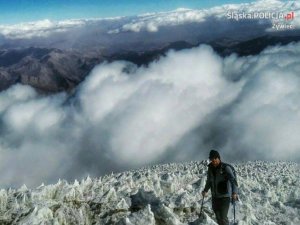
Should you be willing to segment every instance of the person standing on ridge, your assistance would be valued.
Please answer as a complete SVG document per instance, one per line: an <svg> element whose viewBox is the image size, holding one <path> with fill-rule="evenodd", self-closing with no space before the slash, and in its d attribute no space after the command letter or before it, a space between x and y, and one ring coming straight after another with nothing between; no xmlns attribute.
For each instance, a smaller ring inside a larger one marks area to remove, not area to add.
<svg viewBox="0 0 300 225"><path fill-rule="evenodd" d="M232 201L237 201L238 199L237 193L238 189L237 181L235 176L235 172L230 165L225 163L221 162L221 158L219 152L215 150L211 150L209 154L209 158L210 162L208 166L207 178L205 187L202 192L202 196L205 197L207 196L207 192L211 189L212 199L212 208L216 216L217 222L220 225L229 225L229 221L227 216L230 204L230 196L232 199Z"/></svg>

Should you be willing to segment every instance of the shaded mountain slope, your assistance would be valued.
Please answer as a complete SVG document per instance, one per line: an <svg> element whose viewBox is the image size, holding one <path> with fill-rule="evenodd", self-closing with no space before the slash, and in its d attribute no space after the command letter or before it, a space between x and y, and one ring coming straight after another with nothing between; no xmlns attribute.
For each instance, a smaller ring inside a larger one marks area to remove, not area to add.
<svg viewBox="0 0 300 225"><path fill-rule="evenodd" d="M104 61L127 60L139 66L146 65L164 55L171 49L176 50L188 49L203 44L208 44L220 55L224 57L234 53L240 56L254 55L258 54L268 46L283 45L300 40L300 36L263 36L253 39L240 42L240 41L226 38L210 42L193 44L185 41L181 41L169 43L150 49L141 50L137 51L132 49L125 49L116 53L107 54L105 50L102 52L81 52L70 50L66 50L39 48L34 47L21 49L10 49L0 50L0 90L3 90L16 83L28 84L40 90L49 92L67 91L78 85L90 72L94 66Z"/></svg>

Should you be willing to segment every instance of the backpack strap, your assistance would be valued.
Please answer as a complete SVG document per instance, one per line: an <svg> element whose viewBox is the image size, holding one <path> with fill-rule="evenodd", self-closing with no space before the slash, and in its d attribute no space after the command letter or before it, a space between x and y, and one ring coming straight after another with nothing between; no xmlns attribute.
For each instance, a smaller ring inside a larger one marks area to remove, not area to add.
<svg viewBox="0 0 300 225"><path fill-rule="evenodd" d="M238 186L236 173L235 168L231 165L226 163L222 163L221 168L223 173L224 172L226 175L226 179L229 180L229 178L228 174L226 170L226 167L229 167L232 171L234 179L234 183L237 187Z"/></svg>

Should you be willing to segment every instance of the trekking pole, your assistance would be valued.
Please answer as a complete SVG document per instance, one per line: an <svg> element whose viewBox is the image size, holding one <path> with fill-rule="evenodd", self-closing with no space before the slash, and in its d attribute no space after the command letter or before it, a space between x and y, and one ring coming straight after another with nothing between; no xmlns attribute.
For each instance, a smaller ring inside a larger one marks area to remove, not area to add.
<svg viewBox="0 0 300 225"><path fill-rule="evenodd" d="M233 201L234 211L234 225L236 223L235 220L235 215L236 217L235 212L235 204L236 206L235 201Z"/></svg>
<svg viewBox="0 0 300 225"><path fill-rule="evenodd" d="M233 225L238 225L238 223L236 221L236 202L237 201L233 200L233 207L234 217L234 221Z"/></svg>
<svg viewBox="0 0 300 225"><path fill-rule="evenodd" d="M199 217L200 218L202 212L204 201L204 194L203 196L201 206Z"/></svg>

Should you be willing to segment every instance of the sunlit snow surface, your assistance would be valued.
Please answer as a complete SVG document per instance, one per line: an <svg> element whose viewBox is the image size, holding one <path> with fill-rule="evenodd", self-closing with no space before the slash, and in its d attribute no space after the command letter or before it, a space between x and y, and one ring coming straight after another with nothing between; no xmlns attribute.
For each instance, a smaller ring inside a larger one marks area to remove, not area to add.
<svg viewBox="0 0 300 225"><path fill-rule="evenodd" d="M204 214L198 219L198 215L201 207L201 192L204 188L207 168L206 161L198 162L159 165L138 170L104 176L97 179L87 178L83 181L70 184L65 181L60 181L55 185L42 186L29 190L24 186L17 190L0 190L0 224L22 224L26 225L45 224L89 224L148 225L211 224L216 224L214 215L211 208L211 201L210 196L204 201ZM300 225L300 185L299 164L283 162L262 162L258 161L234 165L237 171L240 190L240 201L237 206L237 215L240 225L245 224L289 224ZM229 217L232 222L233 218L232 208L230 208Z"/></svg>

